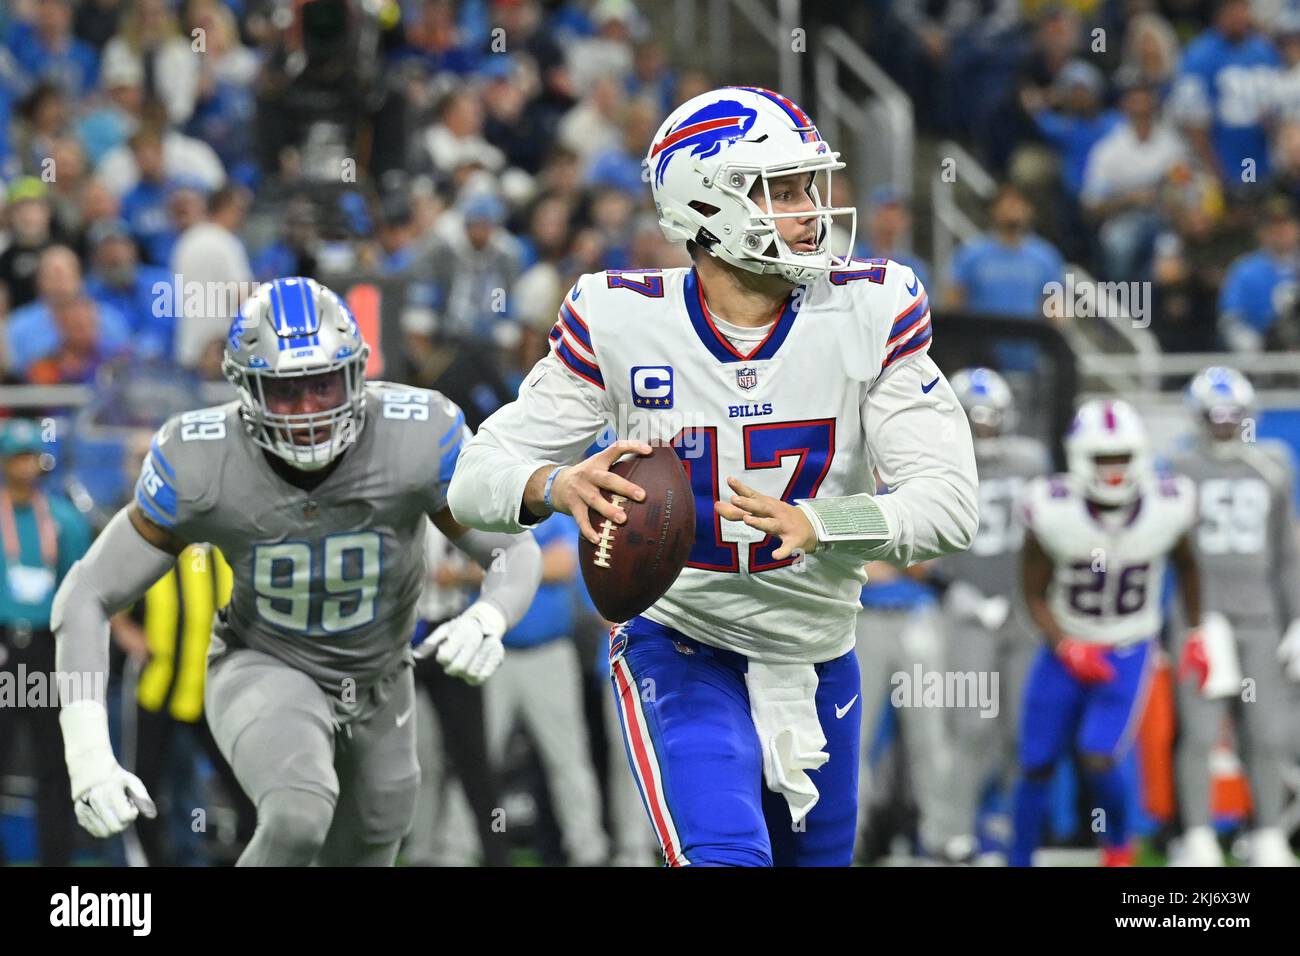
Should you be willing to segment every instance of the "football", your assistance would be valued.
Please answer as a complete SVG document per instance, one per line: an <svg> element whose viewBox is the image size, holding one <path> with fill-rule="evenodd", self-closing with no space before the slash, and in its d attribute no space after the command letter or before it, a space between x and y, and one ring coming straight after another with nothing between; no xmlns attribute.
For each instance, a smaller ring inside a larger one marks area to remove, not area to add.
<svg viewBox="0 0 1300 956"><path fill-rule="evenodd" d="M627 456L612 465L611 471L639 485L646 493L646 499L639 503L603 492L607 499L613 498L625 511L628 519L622 526L589 510L590 523L600 536L599 545L580 538L580 564L585 584L598 611L608 620L622 623L647 609L669 589L686 563L695 532L695 500L684 467L672 447L656 444L651 456Z"/></svg>

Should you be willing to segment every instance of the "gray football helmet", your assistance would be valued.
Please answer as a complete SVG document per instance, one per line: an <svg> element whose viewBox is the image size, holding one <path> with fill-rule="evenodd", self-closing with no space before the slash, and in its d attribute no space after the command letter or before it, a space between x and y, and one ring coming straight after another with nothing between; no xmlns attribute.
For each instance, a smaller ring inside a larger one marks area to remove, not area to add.
<svg viewBox="0 0 1300 956"><path fill-rule="evenodd" d="M952 377L950 383L978 438L996 437L1012 431L1016 425L1017 414L1011 389L1003 377L990 368L973 367L961 370Z"/></svg>
<svg viewBox="0 0 1300 956"><path fill-rule="evenodd" d="M300 470L316 471L333 462L360 433L365 419L364 375L369 349L349 308L336 293L309 278L293 277L262 284L246 302L231 325L222 365L223 372L239 393L242 419L251 438L259 446ZM312 401L338 399L327 408L287 412L286 394L301 394L308 385L314 387Z"/></svg>

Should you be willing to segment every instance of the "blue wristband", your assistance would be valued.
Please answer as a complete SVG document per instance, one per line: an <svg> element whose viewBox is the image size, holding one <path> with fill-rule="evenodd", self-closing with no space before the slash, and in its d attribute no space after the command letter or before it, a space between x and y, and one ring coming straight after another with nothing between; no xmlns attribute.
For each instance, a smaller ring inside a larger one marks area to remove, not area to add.
<svg viewBox="0 0 1300 956"><path fill-rule="evenodd" d="M555 511L551 498L554 482L558 474L566 466L556 466L549 475L544 486L543 502L548 511L553 512Z"/></svg>

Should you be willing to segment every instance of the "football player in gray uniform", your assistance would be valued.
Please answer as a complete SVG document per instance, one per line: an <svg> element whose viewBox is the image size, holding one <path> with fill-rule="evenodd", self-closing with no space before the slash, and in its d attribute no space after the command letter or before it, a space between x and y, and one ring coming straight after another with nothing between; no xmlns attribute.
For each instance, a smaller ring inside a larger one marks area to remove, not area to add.
<svg viewBox="0 0 1300 956"><path fill-rule="evenodd" d="M52 612L60 672L65 673L60 720L78 820L96 837L118 832L154 807L139 780L119 766L111 749L103 701L86 689L103 685L72 678L108 669L108 617L137 600L191 541L218 545L233 570L233 598L215 620L205 693L207 717L215 738L258 812L258 826L240 865L391 865L413 816L419 776L416 757L411 639L424 572L425 516L487 570L478 601L415 647L414 657L434 654L449 674L480 684L504 658L501 637L526 612L540 579L540 552L531 534L511 535L465 529L450 516L445 497L462 443L470 434L460 410L437 392L364 380L369 350L349 309L335 293L308 278L287 278L262 285L230 328L222 370L238 391L238 401L173 417L156 434L130 504L116 515L59 589Z"/></svg>
<svg viewBox="0 0 1300 956"><path fill-rule="evenodd" d="M998 674L998 709L954 708L950 716L953 751L951 782L944 790L947 805L943 827L949 833L941 854L949 861L969 861L976 851L975 818L981 790L995 780L1008 791L1014 777L1021 690L1038 642L1021 599L1019 563L1023 533L1013 507L1027 481L1051 470L1050 455L1042 441L1015 434L1017 414L1011 389L1001 375L989 368L968 368L955 373L950 382L971 423L979 480L981 526L969 551L939 558L933 569L936 578L947 583L942 607L947 641L947 669L975 675Z"/></svg>
<svg viewBox="0 0 1300 956"><path fill-rule="evenodd" d="M1282 768L1290 753L1294 690L1286 682L1287 653L1294 657L1300 631L1300 566L1294 498L1295 477L1289 451L1281 442L1254 440L1255 391L1244 375L1231 368L1211 367L1199 372L1187 389L1188 406L1197 424L1196 439L1170 459L1171 468L1197 482L1199 519L1196 535L1203 568L1206 609L1225 617L1230 639L1224 642L1228 656L1238 660L1228 668L1251 685L1224 688L1223 695L1208 699L1193 680L1178 680L1179 739L1176 762L1184 835L1170 862L1200 866L1224 863L1210 820L1210 754L1221 733L1225 716L1233 709L1241 753L1251 787L1254 821L1249 843L1252 864L1289 867L1296 864L1280 825L1285 795ZM1179 648L1184 671L1201 669L1202 679L1218 655L1193 646Z"/></svg>

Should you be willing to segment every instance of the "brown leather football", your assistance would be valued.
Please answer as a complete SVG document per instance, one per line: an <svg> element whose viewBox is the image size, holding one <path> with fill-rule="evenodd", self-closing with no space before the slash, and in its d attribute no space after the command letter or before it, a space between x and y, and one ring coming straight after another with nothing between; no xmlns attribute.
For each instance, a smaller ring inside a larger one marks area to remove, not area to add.
<svg viewBox="0 0 1300 956"><path fill-rule="evenodd" d="M582 537L579 546L580 566L589 593L598 611L611 622L624 622L646 610L667 591L685 565L695 536L695 499L687 475L675 451L667 445L654 445L651 456L624 456L610 470L645 489L646 498L642 503L618 497L617 502L627 514L627 520L622 526L588 509L592 527L601 537L599 546Z"/></svg>

